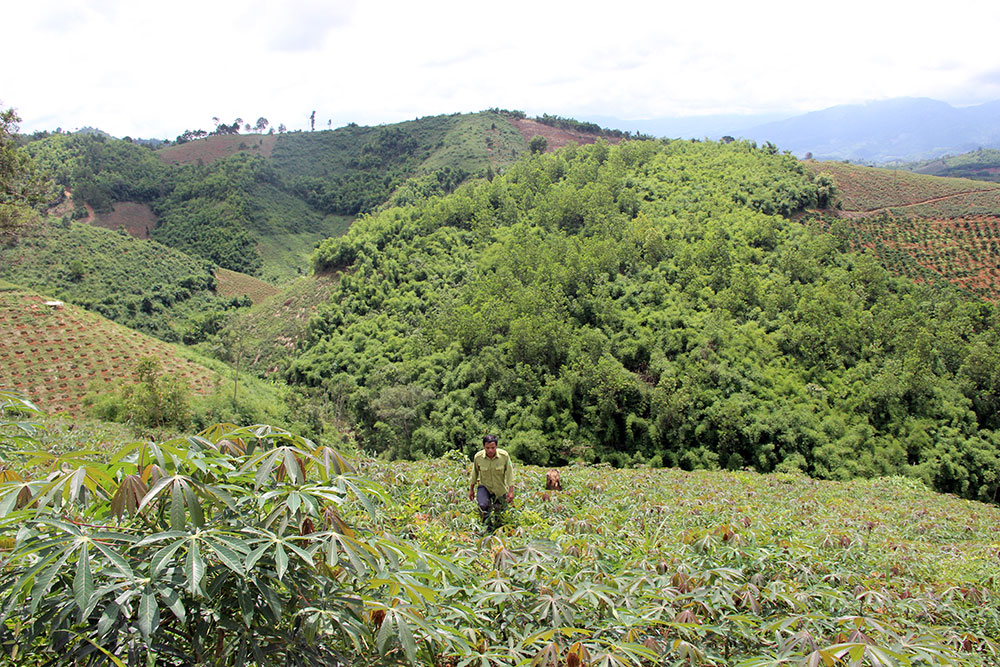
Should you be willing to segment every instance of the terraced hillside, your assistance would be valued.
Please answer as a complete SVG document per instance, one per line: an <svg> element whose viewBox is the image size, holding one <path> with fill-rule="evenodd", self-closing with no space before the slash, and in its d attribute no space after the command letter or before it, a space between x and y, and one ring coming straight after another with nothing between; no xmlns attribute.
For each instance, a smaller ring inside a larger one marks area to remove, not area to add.
<svg viewBox="0 0 1000 667"><path fill-rule="evenodd" d="M873 168L833 162L807 162L808 167L816 173L829 173L835 182L840 208L837 212L807 218L808 222L841 236L855 249L873 253L883 265L895 273L922 282L947 281L992 302L1000 299L1000 184L966 179L938 177L895 170Z"/></svg>
<svg viewBox="0 0 1000 667"><path fill-rule="evenodd" d="M176 347L116 324L84 309L47 298L29 290L0 280L0 386L10 387L30 397L46 412L82 415L82 399L92 386L109 388L130 376L139 358L152 356L161 360L165 372L186 382L196 394L207 395L221 379L216 373L180 356Z"/></svg>

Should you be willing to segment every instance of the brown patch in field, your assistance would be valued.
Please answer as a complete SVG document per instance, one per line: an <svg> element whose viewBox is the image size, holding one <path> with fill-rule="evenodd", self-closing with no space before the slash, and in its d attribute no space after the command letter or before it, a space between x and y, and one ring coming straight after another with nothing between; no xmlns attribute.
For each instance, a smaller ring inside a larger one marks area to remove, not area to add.
<svg viewBox="0 0 1000 667"><path fill-rule="evenodd" d="M843 216L839 224L846 225L846 233L853 249L871 252L890 272L921 282L944 279L990 301L1000 301L1000 216L968 216L963 218L935 219L895 216ZM805 219L807 224L826 230L832 226L834 218Z"/></svg>
<svg viewBox="0 0 1000 667"><path fill-rule="evenodd" d="M121 227L133 237L143 239L149 239L151 231L155 228L157 220L156 216L148 205L136 202L118 202L113 205L112 213L98 214L94 224L101 227L116 230Z"/></svg>
<svg viewBox="0 0 1000 667"><path fill-rule="evenodd" d="M595 143L602 138L612 144L617 144L622 138L567 130L544 124L534 120L526 119L511 119L511 122L521 134L527 143L534 136L539 135L545 138L547 142L546 152L551 152L572 143L580 145Z"/></svg>
<svg viewBox="0 0 1000 667"><path fill-rule="evenodd" d="M211 136L162 149L156 152L165 163L175 165L198 164L209 164L242 151L260 155L266 158L270 157L278 136L270 134L242 134L238 135L229 135Z"/></svg>
<svg viewBox="0 0 1000 667"><path fill-rule="evenodd" d="M235 297L246 296L250 298L252 303L256 304L281 291L277 287L251 276L219 267L215 272L216 286L216 293L225 297Z"/></svg>

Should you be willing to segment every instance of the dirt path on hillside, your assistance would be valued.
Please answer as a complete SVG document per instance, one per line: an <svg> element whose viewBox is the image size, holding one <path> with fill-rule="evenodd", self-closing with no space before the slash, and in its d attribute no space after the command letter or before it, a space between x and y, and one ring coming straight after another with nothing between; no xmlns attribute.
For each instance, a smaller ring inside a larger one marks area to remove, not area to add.
<svg viewBox="0 0 1000 667"><path fill-rule="evenodd" d="M1000 187L995 188L991 188L971 190L935 197L920 201L911 203L894 205L861 211L842 211L840 216L851 219L865 217L895 209L915 207L973 194L999 191Z"/></svg>
<svg viewBox="0 0 1000 667"><path fill-rule="evenodd" d="M83 205L87 213L87 217L83 222L87 224L92 224L96 216L94 210L90 204L84 201ZM70 212L75 208L75 200L72 193L69 189L64 189L64 195L70 204Z"/></svg>

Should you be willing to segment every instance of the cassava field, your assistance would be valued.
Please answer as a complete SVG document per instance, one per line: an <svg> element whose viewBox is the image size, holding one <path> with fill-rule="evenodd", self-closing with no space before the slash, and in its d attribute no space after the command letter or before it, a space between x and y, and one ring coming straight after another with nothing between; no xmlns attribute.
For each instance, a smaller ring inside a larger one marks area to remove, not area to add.
<svg viewBox="0 0 1000 667"><path fill-rule="evenodd" d="M560 469L563 491L544 491L544 468L518 468L516 499L495 531L484 528L467 496L467 458L457 452L430 461L389 463L365 458L350 461L324 447L275 429L218 427L191 438L125 447L106 460L79 453L27 457L31 475L11 476L0 492L3 522L19 529L5 556L3 649L15 665L67 661L111 664L492 665L862 665L996 665L1000 622L997 572L1000 548L994 536L1000 509L930 492L914 479L890 477L834 483L794 475L577 465ZM21 420L32 408L21 404Z"/></svg>

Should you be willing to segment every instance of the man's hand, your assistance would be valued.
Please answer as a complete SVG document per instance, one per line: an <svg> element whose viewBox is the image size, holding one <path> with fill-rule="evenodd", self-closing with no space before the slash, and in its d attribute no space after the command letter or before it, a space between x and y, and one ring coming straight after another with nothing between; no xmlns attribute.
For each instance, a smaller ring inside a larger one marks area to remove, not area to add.
<svg viewBox="0 0 1000 667"><path fill-rule="evenodd" d="M474 501L475 499L475 494L474 490L470 489L469 494L469 499L470 501Z"/></svg>
<svg viewBox="0 0 1000 667"><path fill-rule="evenodd" d="M506 498L508 503L512 503L514 497L514 493L513 489L510 489L507 494L507 498Z"/></svg>

